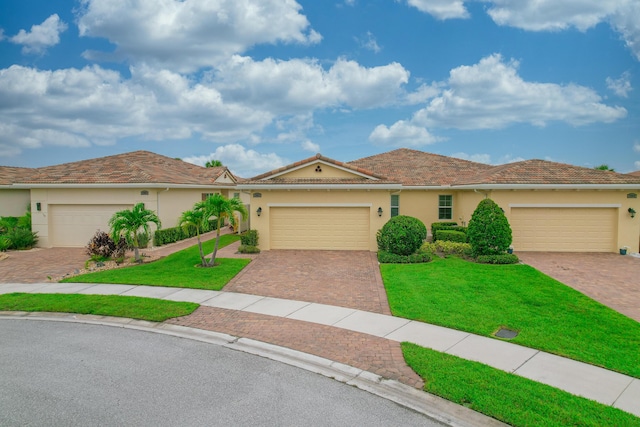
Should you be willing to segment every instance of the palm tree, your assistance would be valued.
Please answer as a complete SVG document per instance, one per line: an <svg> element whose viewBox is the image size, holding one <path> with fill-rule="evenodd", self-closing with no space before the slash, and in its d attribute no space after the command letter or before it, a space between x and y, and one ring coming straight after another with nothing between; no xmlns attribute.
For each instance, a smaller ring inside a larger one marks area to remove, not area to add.
<svg viewBox="0 0 640 427"><path fill-rule="evenodd" d="M612 168L611 168L606 164L601 164L601 165L594 167L594 169L599 170L615 172L616 171Z"/></svg>
<svg viewBox="0 0 640 427"><path fill-rule="evenodd" d="M194 205L194 210L202 210L204 213L204 221L208 221L212 217L216 217L216 240L211 259L205 265L213 268L219 245L220 235L220 229L226 218L233 225L235 225L236 219L233 212L239 212L243 220L248 214L247 209L238 198L229 199L217 193Z"/></svg>
<svg viewBox="0 0 640 427"><path fill-rule="evenodd" d="M138 235L140 229L147 234L149 233L149 223L155 223L159 229L161 226L160 218L152 211L145 208L144 203L139 203L134 206L132 210L124 210L114 213L110 219L108 224L111 229L112 239L117 242L123 234L127 240L132 243L134 249L135 261L140 262Z"/></svg>
<svg viewBox="0 0 640 427"><path fill-rule="evenodd" d="M201 260L201 265L204 267L208 265L203 250L200 234L208 228L208 218L205 217L206 213L203 209L195 209L184 211L178 221L178 225L186 230L190 227L195 227Z"/></svg>
<svg viewBox="0 0 640 427"><path fill-rule="evenodd" d="M213 159L206 162L205 167L209 168L214 167L218 167L223 166L222 161Z"/></svg>

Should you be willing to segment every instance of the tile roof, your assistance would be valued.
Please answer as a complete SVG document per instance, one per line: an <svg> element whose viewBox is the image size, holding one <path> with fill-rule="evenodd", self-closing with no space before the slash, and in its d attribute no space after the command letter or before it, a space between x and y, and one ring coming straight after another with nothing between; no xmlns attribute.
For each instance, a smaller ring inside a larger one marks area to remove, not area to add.
<svg viewBox="0 0 640 427"><path fill-rule="evenodd" d="M195 165L176 159L145 151L137 151L122 154L39 168L31 169L29 176L16 176L13 182L28 184L154 184L193 185L210 185L228 169L224 167L207 168Z"/></svg>
<svg viewBox="0 0 640 427"><path fill-rule="evenodd" d="M491 169L490 165L434 154L411 149L402 148L357 160L347 163L353 166L370 170L377 174L399 182L406 186L445 186Z"/></svg>
<svg viewBox="0 0 640 427"><path fill-rule="evenodd" d="M640 170L636 171L633 172L627 174L629 175L636 176L640 176Z"/></svg>
<svg viewBox="0 0 640 427"><path fill-rule="evenodd" d="M640 184L640 178L614 172L581 167L566 164L534 159L501 165L493 167L472 177L462 177L454 183L457 185L492 184L508 184L551 185L555 184L566 185L597 184L613 185L618 184Z"/></svg>
<svg viewBox="0 0 640 427"><path fill-rule="evenodd" d="M22 179L26 179L33 173L34 169L20 167L0 166L0 185L10 185L18 180Z"/></svg>

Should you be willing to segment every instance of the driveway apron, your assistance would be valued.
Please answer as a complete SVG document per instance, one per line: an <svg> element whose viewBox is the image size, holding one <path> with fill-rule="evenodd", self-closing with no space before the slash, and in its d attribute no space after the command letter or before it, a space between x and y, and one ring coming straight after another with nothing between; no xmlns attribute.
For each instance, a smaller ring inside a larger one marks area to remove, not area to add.
<svg viewBox="0 0 640 427"><path fill-rule="evenodd" d="M85 253L85 248L34 248L34 249L23 251L11 251L7 252L8 257L0 261L0 283L35 283L48 281L49 277L53 278L62 276L84 268L84 263L88 257Z"/></svg>
<svg viewBox="0 0 640 427"><path fill-rule="evenodd" d="M225 287L223 291L245 293L280 298L334 305L385 314L391 314L381 278L379 267L375 253L360 251L322 251L300 250L271 250L262 253L255 257L249 265Z"/></svg>
<svg viewBox="0 0 640 427"><path fill-rule="evenodd" d="M563 283L583 293L609 307L633 319L640 321L640 258L609 253L560 253L538 252L523 252L517 254L521 261L537 269Z"/></svg>

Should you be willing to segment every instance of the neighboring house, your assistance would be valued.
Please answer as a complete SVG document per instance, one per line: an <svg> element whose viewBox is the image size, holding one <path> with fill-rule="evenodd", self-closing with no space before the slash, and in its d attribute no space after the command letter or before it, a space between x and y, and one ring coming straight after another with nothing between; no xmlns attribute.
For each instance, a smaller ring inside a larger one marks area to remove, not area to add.
<svg viewBox="0 0 640 427"><path fill-rule="evenodd" d="M480 200L489 196L504 210L513 230L513 245L516 251L617 252L620 247L628 246L632 252L637 252L640 232L640 216L632 218L627 209L632 208L640 213L640 177L539 160L530 160L498 166L493 166L407 149L400 149L346 163L317 155L237 184L238 189L251 194L251 226L259 232L261 249L314 249L377 250L376 233L393 215L408 215L420 218L428 228L432 222L453 221L466 225Z"/></svg>
<svg viewBox="0 0 640 427"><path fill-rule="evenodd" d="M30 203L32 215L32 229L38 233L39 240L38 245L42 247L83 247L98 229L108 231L108 221L115 211L132 208L135 203L143 202L146 208L155 211L161 220L163 227L175 227L182 212L193 207L194 203L203 199L207 194L220 193L228 197L241 196L236 189L237 178L225 167L206 168L145 151L138 151L118 155L46 167L29 169L25 168L0 167L0 216L22 216Z"/></svg>

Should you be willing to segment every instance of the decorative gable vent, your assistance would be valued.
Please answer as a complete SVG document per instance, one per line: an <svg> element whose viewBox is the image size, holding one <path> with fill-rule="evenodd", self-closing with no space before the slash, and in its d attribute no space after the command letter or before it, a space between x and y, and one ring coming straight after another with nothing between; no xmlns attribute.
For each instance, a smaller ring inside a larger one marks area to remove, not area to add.
<svg viewBox="0 0 640 427"><path fill-rule="evenodd" d="M315 172L322 172L322 170L321 165L317 165L316 169L315 167Z"/></svg>
<svg viewBox="0 0 640 427"><path fill-rule="evenodd" d="M140 195L145 196L149 195L149 191L147 190L142 190L140 193Z"/></svg>
<svg viewBox="0 0 640 427"><path fill-rule="evenodd" d="M636 199L637 197L637 193L628 193L627 196L628 199Z"/></svg>

